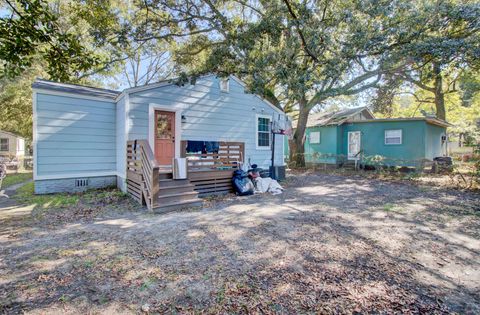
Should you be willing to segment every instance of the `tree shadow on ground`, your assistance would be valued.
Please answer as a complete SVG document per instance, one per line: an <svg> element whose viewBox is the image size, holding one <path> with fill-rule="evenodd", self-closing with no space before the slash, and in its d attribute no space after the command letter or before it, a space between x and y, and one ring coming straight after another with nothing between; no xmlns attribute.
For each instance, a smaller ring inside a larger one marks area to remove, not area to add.
<svg viewBox="0 0 480 315"><path fill-rule="evenodd" d="M448 311L477 312L480 299L473 283L478 276L479 239L453 222L469 219L472 227L479 227L478 217L468 211L452 219L450 213L437 212L438 207L454 213L453 205L462 197L448 192L426 191L419 196L414 194L416 188L361 179L329 176L311 176L298 182L287 182L287 191L281 196L258 196L227 199L208 209L157 215L135 212L98 218L85 222L70 222L51 227L43 222L31 222L25 227L17 220L14 224L24 229L20 234L9 237L7 232L1 235L2 279L0 286L2 311L15 313L32 310L115 311L139 312L142 306L152 312L188 312L203 310L208 313L240 313L263 312L285 313L420 312L440 313ZM437 259L437 251L456 263L461 261L468 270L478 270L468 279L453 279L434 261L416 256L425 252ZM463 206L474 207L470 201Z"/></svg>

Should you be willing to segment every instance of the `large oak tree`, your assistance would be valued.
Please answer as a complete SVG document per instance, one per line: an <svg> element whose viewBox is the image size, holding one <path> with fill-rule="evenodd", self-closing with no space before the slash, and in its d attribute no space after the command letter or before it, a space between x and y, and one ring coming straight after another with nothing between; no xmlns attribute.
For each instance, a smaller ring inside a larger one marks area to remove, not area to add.
<svg viewBox="0 0 480 315"><path fill-rule="evenodd" d="M282 106L287 111L294 107L298 112L297 126L291 145L297 165L304 165L304 147L306 123L311 109L335 97L356 94L384 83L384 76L400 75L419 84L418 74L436 64L436 60L446 60L451 56L469 51L471 46L461 48L461 43L476 44L475 34L478 27L474 13L478 11L478 5L453 1L381 1L376 0L350 1L346 0L318 1L276 0L271 1L225 0L200 0L172 1L153 0L145 2L146 11L150 13L150 19L146 19L143 29L147 39L165 36L165 27L170 23L176 26L177 45L176 60L190 74L213 72L224 74L234 73L248 82L251 90ZM440 106L439 117L443 116Z"/></svg>

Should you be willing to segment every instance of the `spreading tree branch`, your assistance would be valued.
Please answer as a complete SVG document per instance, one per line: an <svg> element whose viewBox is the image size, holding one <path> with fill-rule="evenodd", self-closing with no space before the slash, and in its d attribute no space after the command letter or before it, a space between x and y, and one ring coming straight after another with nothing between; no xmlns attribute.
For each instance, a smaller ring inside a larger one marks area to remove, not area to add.
<svg viewBox="0 0 480 315"><path fill-rule="evenodd" d="M297 15L295 13L288 0L283 0L286 5L289 12L292 17L296 27L297 33L299 34L302 44L303 49L304 49L308 56L310 56L314 61L318 63L319 61L317 57L312 53L308 46L305 38L300 26Z"/></svg>

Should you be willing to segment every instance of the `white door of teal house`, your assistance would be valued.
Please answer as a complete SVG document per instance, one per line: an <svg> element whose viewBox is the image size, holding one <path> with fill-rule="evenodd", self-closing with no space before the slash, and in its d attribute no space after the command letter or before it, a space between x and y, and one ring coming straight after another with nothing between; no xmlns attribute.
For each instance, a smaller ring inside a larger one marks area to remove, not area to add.
<svg viewBox="0 0 480 315"><path fill-rule="evenodd" d="M361 149L361 132L359 131L351 131L353 132L348 132L348 160L357 160L360 158L359 153Z"/></svg>

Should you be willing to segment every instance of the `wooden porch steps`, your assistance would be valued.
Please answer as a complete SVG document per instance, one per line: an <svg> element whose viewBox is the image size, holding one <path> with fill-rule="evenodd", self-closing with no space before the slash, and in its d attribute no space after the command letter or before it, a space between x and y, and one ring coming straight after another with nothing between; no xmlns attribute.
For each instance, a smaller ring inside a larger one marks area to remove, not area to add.
<svg viewBox="0 0 480 315"><path fill-rule="evenodd" d="M165 172L161 172L159 182L159 194L152 212L159 213L163 213L180 209L201 206L203 202L198 197L198 192L194 191L195 186L187 179L181 180L176 180L172 179L172 173Z"/></svg>
<svg viewBox="0 0 480 315"><path fill-rule="evenodd" d="M127 161L127 178L126 182L128 194L140 204L157 213L161 213L183 208L202 206L202 200L198 197L219 194L224 194L233 191L231 179L234 170L238 168L244 160L245 154L245 144L241 142L227 142L219 141L219 152L207 153L186 153L188 141L181 141L181 150L180 155L187 158L187 167L188 179L174 181L171 166L161 165L157 162L148 141L144 139L128 140L126 153Z"/></svg>

